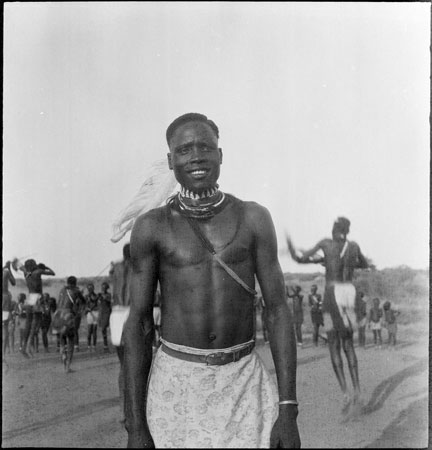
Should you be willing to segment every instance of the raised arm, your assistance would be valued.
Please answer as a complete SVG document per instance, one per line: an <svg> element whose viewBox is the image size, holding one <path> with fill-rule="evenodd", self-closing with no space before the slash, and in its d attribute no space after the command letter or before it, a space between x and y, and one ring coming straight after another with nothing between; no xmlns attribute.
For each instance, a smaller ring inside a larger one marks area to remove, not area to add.
<svg viewBox="0 0 432 450"><path fill-rule="evenodd" d="M297 364L296 345L291 315L285 299L285 287L283 275L277 256L277 240L272 220L267 210L257 206L254 212L253 222L255 226L256 242L256 266L257 276L267 309L267 326L269 333L270 346L275 366L278 384L279 401L296 401L296 372ZM279 405L279 416L273 428L270 443L271 447L294 448L300 447L300 440L296 420L298 411L296 405L292 403Z"/></svg>
<svg viewBox="0 0 432 450"><path fill-rule="evenodd" d="M131 256L133 270L130 285L130 292L131 300L129 317L125 325L123 333L124 347L125 399L125 425L128 432L128 448L154 448L154 444L148 427L146 415L147 382L152 360L152 346L154 330L153 315L153 306L157 284L157 269L158 263L154 237L157 233L157 225L151 216L153 211L138 219L132 231L131 238Z"/></svg>
<svg viewBox="0 0 432 450"><path fill-rule="evenodd" d="M6 277L7 275L7 280L14 286L16 285L16 281L11 269L10 265L12 264L8 260L3 269L3 272L7 271Z"/></svg>
<svg viewBox="0 0 432 450"><path fill-rule="evenodd" d="M43 263L39 263L38 265L38 269L36 270L40 271L40 274L43 275L55 276L55 272L50 268L44 264Z"/></svg>
<svg viewBox="0 0 432 450"><path fill-rule="evenodd" d="M286 237L289 252L292 258L297 262L302 264L315 263L323 263L323 257L317 257L316 254L319 250L322 250L322 241L317 244L311 249L300 253L300 252L296 250L289 236Z"/></svg>

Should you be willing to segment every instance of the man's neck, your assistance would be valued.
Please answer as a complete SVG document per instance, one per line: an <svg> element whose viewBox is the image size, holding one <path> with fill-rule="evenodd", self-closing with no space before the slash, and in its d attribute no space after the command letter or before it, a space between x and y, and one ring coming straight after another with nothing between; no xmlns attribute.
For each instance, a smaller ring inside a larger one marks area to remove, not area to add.
<svg viewBox="0 0 432 450"><path fill-rule="evenodd" d="M200 192L196 192L189 190L182 186L181 191L177 196L177 204L180 213L186 216L198 219L206 219L212 217L223 209L226 204L226 195L218 189L218 184L212 188L207 189Z"/></svg>

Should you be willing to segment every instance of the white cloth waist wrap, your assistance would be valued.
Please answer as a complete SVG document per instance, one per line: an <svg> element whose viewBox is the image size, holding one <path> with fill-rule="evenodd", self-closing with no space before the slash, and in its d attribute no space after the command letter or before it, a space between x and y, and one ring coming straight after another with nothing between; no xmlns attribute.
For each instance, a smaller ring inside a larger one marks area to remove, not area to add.
<svg viewBox="0 0 432 450"><path fill-rule="evenodd" d="M354 314L356 291L354 285L351 283L334 283L334 296L344 323L346 327L352 325L352 317Z"/></svg>
<svg viewBox="0 0 432 450"><path fill-rule="evenodd" d="M278 398L275 380L271 377L260 358L255 351L236 362L224 365L204 365L172 357L159 348L153 361L147 391L147 420L156 448L269 448L271 431L278 415ZM204 354L224 351L231 352L247 345L252 341L226 349L204 350L168 343L162 340L164 344L175 350L198 354Z"/></svg>
<svg viewBox="0 0 432 450"><path fill-rule="evenodd" d="M130 307L128 306L115 305L113 306L109 321L110 330L111 334L111 338L112 344L116 346L120 346L123 329L125 323L129 315Z"/></svg>
<svg viewBox="0 0 432 450"><path fill-rule="evenodd" d="M88 326L89 325L97 325L98 320L99 316L99 311L91 311L86 314L86 318Z"/></svg>
<svg viewBox="0 0 432 450"><path fill-rule="evenodd" d="M35 306L40 298L41 298L41 294L39 293L30 293L28 297L25 302L26 305Z"/></svg>

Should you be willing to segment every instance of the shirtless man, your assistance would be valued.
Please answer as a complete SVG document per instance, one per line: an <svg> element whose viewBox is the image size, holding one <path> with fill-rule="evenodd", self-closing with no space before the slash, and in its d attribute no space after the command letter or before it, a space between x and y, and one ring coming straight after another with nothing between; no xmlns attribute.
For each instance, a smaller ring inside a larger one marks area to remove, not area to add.
<svg viewBox="0 0 432 450"><path fill-rule="evenodd" d="M109 284L107 282L103 282L101 286L102 291L100 294L100 307L99 322L102 334L104 347L104 352L109 353L108 340L108 332L109 322L111 311L111 307L112 297L110 292L108 292L109 288Z"/></svg>
<svg viewBox="0 0 432 450"><path fill-rule="evenodd" d="M42 296L42 275L54 276L55 274L53 270L41 263L37 264L34 259L29 259L25 261L24 265L20 264L18 267L24 274L29 293L27 300L27 305L26 317L27 321L25 339L25 346L21 352L28 358L28 353L32 354L31 346L33 342L36 331L39 325L38 318L34 319L34 308L38 309L39 304Z"/></svg>
<svg viewBox="0 0 432 450"><path fill-rule="evenodd" d="M130 251L130 244L128 243L123 246L123 260L115 263L111 263L111 267L109 273L113 287L112 308L110 319L110 323L111 337L115 333L119 317L124 317L124 315L129 313L130 299L130 293L129 288L132 270ZM113 337L111 338L116 349L120 364L118 383L120 396L120 402L121 414L124 415L124 372L123 368L124 356L124 347L121 342L115 343ZM121 422L125 423L123 416Z"/></svg>
<svg viewBox="0 0 432 450"><path fill-rule="evenodd" d="M313 342L314 346L318 346L318 338L321 337L326 344L327 339L320 335L319 331L319 327L324 325L323 321L322 308L322 298L318 291L317 285L313 284L310 293L308 297L309 303L310 308L311 320L313 327Z"/></svg>
<svg viewBox="0 0 432 450"><path fill-rule="evenodd" d="M3 344L2 348L3 354L3 359L4 361L6 349L9 345L9 323L12 319L13 304L12 300L12 296L9 290L9 284L16 285L16 281L11 269L11 262L7 261L2 270L2 340Z"/></svg>
<svg viewBox="0 0 432 450"><path fill-rule="evenodd" d="M52 331L60 336L60 349L61 359L66 373L71 372L70 366L72 361L75 344L76 324L75 316L81 312L81 305L86 302L81 291L77 286L77 278L74 276L67 277L67 285L60 290L58 298L58 305L52 319Z"/></svg>
<svg viewBox="0 0 432 450"><path fill-rule="evenodd" d="M285 447L299 447L300 441L296 422L297 412L296 389L296 347L291 315L285 301L284 280L277 256L277 245L274 227L269 212L263 207L253 202L244 202L220 191L217 184L223 154L218 145L218 127L204 115L192 113L178 118L167 128L168 164L183 189L166 205L151 210L136 219L131 238L131 252L133 268L131 283L131 310L123 332L125 351L125 413L129 447L206 447ZM255 275L259 281L266 306L270 345L276 370L279 394L264 365L253 349L254 319ZM158 281L161 289L162 319L162 344L158 350L149 376L152 361L153 323L153 304ZM216 255L210 253L211 245L216 250Z"/></svg>
<svg viewBox="0 0 432 450"><path fill-rule="evenodd" d="M326 283L322 308L324 323L324 328L327 332L330 354L333 367L344 397L344 403L342 411L345 412L350 408L351 400L348 394L341 355L341 344L345 353L354 390L353 404L358 403L360 392L357 357L354 350L352 321L354 320L354 314L356 291L352 281L355 268L367 268L368 264L359 247L355 242L349 242L346 237L349 232L350 220L340 216L334 223L332 233L332 239L324 239L317 243L311 250L301 253L296 251L290 239L287 238L288 248L293 259L299 263L323 263L326 269ZM320 249L324 254L324 260L316 255Z"/></svg>

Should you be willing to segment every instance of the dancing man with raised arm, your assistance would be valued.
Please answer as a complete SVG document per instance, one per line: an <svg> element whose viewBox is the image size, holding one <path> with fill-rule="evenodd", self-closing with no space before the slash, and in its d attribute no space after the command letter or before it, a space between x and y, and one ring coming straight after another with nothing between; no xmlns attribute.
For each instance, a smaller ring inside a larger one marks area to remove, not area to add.
<svg viewBox="0 0 432 450"><path fill-rule="evenodd" d="M360 386L358 372L358 364L353 342L353 329L352 324L355 317L354 311L355 307L356 290L352 282L355 268L367 268L368 264L357 243L347 241L350 225L350 220L340 216L334 223L332 231L332 239L327 238L320 241L310 250L302 253L295 250L290 238L287 238L288 248L293 259L299 263L322 263L326 270L326 283L322 308L324 323L324 328L327 334L332 365L343 394L343 405L342 412L347 412L351 404L359 404ZM348 394L341 355L341 344L346 356L354 390L352 400ZM324 254L324 259L316 253L321 250Z"/></svg>

